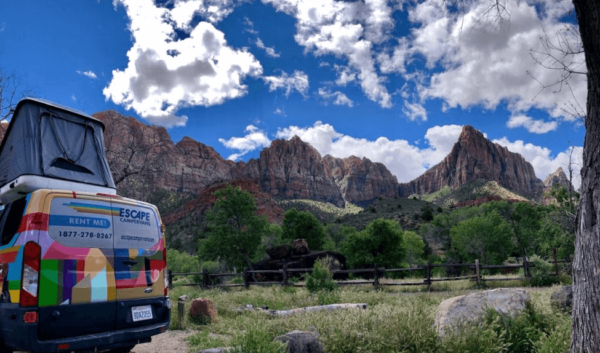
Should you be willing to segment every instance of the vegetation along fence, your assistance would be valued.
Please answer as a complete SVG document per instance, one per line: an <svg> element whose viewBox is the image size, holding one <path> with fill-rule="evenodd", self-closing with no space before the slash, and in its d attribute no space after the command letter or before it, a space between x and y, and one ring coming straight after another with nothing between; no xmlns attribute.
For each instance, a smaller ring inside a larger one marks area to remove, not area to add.
<svg viewBox="0 0 600 353"><path fill-rule="evenodd" d="M410 268L388 269L376 266L369 269L343 270L332 271L332 274L352 274L365 275L372 279L367 280L335 281L339 285L356 285L371 284L375 286L425 286L430 287L433 282L464 280L476 281L479 285L482 281L501 281L526 280L531 277L530 268L535 267L532 262L524 261L520 264L508 265L481 265L477 259L474 263L448 264L430 264ZM174 273L169 270L169 288L173 288L173 276L201 276L203 283L190 283L176 284L180 286L200 286L205 289L216 287L243 287L247 288L251 285L277 285L301 287L305 285L289 281L290 274L299 273L312 273L312 268L293 268L288 269L286 264L282 270L250 270L246 267L242 273L223 273L211 274L205 268L202 272L182 273ZM410 273L415 271L425 271L426 276L422 281L404 282L380 282L381 278L385 277L386 273ZM466 268L471 271L473 275L437 278L432 277L432 269L441 267L446 268ZM501 270L506 269L513 270L522 268L524 277L486 277L482 275L482 270ZM251 281L252 274L261 274L280 275L283 281L267 281L261 282ZM243 283L234 284L230 283L213 284L210 280L224 277L243 277ZM559 276L558 264L566 261L557 261L554 256L554 275Z"/></svg>

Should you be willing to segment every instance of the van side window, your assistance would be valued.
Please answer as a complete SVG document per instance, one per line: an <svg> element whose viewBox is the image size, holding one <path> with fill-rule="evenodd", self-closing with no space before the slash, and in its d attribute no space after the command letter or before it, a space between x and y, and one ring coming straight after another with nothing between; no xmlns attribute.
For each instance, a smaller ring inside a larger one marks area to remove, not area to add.
<svg viewBox="0 0 600 353"><path fill-rule="evenodd" d="M7 245L12 240L14 236L17 232L21 222L26 205L26 198L22 198L18 200L5 206L0 216L1 246Z"/></svg>

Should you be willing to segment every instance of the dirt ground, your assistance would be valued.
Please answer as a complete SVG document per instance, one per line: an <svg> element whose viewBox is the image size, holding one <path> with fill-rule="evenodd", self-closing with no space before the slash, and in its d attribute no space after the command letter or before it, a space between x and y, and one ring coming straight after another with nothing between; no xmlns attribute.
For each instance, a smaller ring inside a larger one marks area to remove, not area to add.
<svg viewBox="0 0 600 353"><path fill-rule="evenodd" d="M152 337L152 342L143 344L136 345L131 352L134 353L163 353L167 352L186 353L188 352L188 346L184 339L194 333L191 331L167 331L166 333L160 334Z"/></svg>

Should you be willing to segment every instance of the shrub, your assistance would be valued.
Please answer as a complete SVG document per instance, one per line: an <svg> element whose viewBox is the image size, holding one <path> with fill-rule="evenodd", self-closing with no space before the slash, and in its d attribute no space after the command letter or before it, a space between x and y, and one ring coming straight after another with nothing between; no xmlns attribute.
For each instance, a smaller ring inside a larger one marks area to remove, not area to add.
<svg viewBox="0 0 600 353"><path fill-rule="evenodd" d="M312 274L305 274L306 282L306 287L308 291L312 294L316 294L322 291L327 291L331 292L337 289L337 286L333 279L331 272L328 267L330 261L330 258L321 259L316 262L313 268Z"/></svg>
<svg viewBox="0 0 600 353"><path fill-rule="evenodd" d="M402 205L400 204L398 204L397 207L398 209L402 209Z"/></svg>
<svg viewBox="0 0 600 353"><path fill-rule="evenodd" d="M442 207L438 206L437 211L438 213L442 213L443 211Z"/></svg>
<svg viewBox="0 0 600 353"><path fill-rule="evenodd" d="M534 264L534 267L530 268L531 277L530 284L535 287L548 286L557 283L558 280L554 274L552 265L538 256L539 255L534 255L530 257L530 262Z"/></svg>

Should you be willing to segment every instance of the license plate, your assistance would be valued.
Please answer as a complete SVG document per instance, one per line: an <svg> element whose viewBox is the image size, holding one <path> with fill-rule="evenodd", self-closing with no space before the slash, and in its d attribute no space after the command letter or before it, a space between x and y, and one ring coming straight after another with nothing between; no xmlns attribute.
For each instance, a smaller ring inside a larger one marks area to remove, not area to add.
<svg viewBox="0 0 600 353"><path fill-rule="evenodd" d="M132 307L132 317L134 322L146 320L149 320L153 318L152 309L150 305L144 305L146 306L142 306Z"/></svg>

